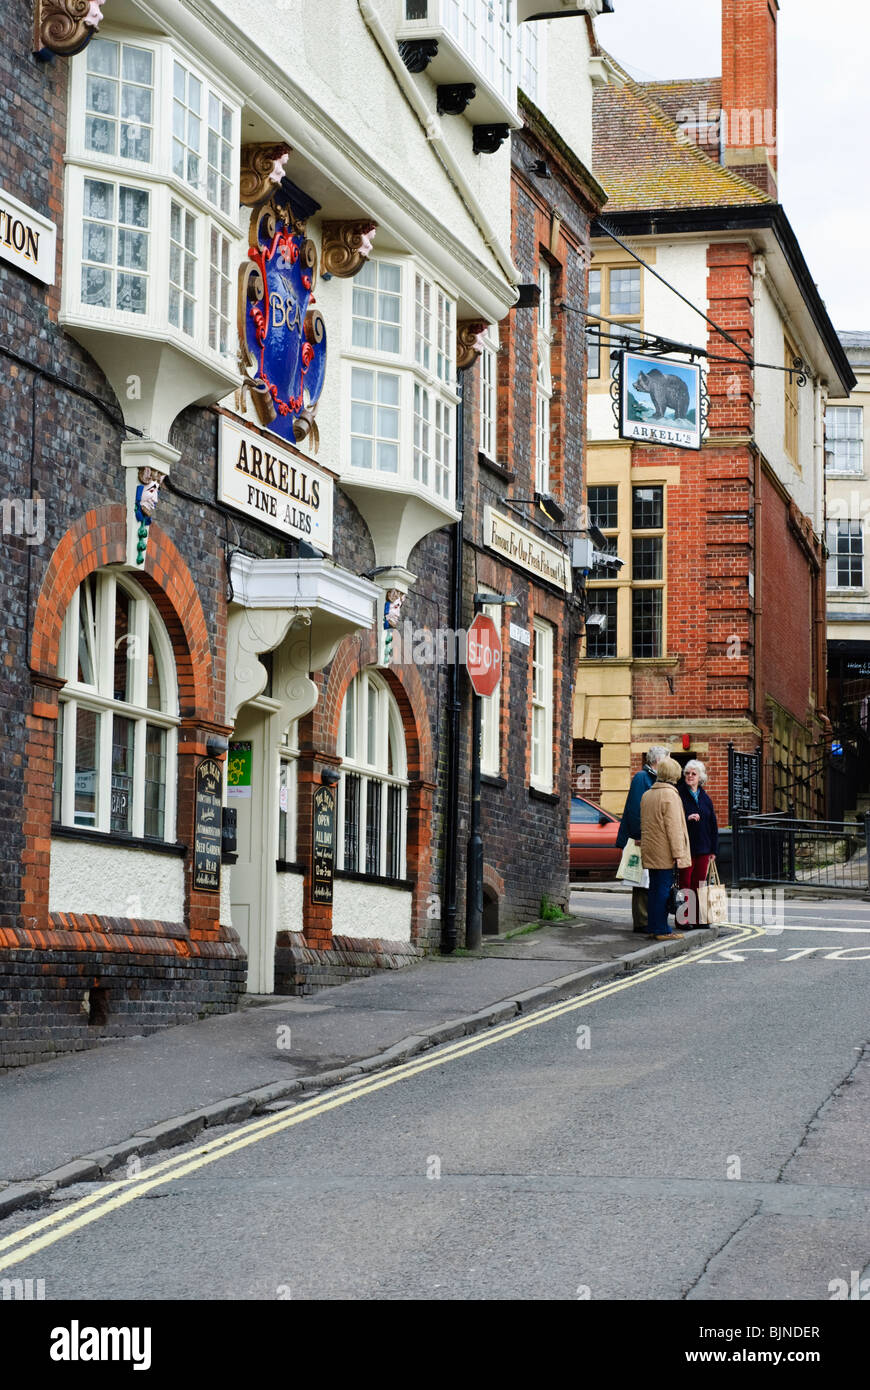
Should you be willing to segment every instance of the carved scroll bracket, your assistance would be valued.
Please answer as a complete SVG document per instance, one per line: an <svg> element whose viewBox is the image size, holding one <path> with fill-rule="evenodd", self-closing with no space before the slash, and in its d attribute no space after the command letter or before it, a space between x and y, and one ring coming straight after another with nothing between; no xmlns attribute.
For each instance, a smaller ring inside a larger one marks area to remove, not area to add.
<svg viewBox="0 0 870 1390"><path fill-rule="evenodd" d="M292 148L285 143L250 143L242 146L240 174L240 201L243 205L254 207L265 201L275 193L285 174L285 167Z"/></svg>
<svg viewBox="0 0 870 1390"><path fill-rule="evenodd" d="M322 247L321 266L322 272L339 278L352 278L359 272L370 254L378 224L368 221L324 221L322 229Z"/></svg>
<svg viewBox="0 0 870 1390"><path fill-rule="evenodd" d="M69 57L78 53L86 47L96 32L103 17L102 10L105 0L35 0L34 13L34 52L40 59L48 59L53 54Z"/></svg>
<svg viewBox="0 0 870 1390"><path fill-rule="evenodd" d="M485 321L479 320L460 320L457 325L457 370L464 370L472 365L481 354L483 350L483 340L489 324Z"/></svg>

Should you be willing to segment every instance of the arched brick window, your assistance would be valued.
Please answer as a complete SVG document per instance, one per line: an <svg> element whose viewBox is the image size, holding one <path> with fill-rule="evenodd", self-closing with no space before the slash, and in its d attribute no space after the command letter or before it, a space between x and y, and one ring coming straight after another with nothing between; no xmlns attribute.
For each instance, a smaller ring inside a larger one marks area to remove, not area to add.
<svg viewBox="0 0 870 1390"><path fill-rule="evenodd" d="M128 577L108 569L91 573L75 592L65 615L59 646L58 675L66 681L60 692L55 757L53 820L58 824L159 841L175 841L178 692L172 644L156 607L144 590Z"/></svg>
<svg viewBox="0 0 870 1390"><path fill-rule="evenodd" d="M338 790L338 869L374 877L401 879L405 877L407 823L407 754L403 725L397 702L382 677L368 669L359 673L347 688L340 718L338 748L343 760L343 774Z"/></svg>

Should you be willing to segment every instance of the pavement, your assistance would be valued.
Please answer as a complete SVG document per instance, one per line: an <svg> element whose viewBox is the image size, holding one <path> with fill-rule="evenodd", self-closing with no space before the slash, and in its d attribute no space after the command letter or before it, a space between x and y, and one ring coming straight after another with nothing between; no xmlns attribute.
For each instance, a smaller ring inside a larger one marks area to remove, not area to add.
<svg viewBox="0 0 870 1390"><path fill-rule="evenodd" d="M0 1216L48 1201L54 1190L123 1170L143 1157L192 1140L205 1128L240 1122L294 1096L399 1063L422 1050L470 1034L690 950L709 945L718 929L686 932L682 939L658 944L632 933L629 891L619 886L625 910L584 910L582 891L572 894L572 917L487 939L480 951L427 959L398 971L386 971L305 997L247 996L239 1012L134 1038L107 1040L92 1049L0 1075Z"/></svg>

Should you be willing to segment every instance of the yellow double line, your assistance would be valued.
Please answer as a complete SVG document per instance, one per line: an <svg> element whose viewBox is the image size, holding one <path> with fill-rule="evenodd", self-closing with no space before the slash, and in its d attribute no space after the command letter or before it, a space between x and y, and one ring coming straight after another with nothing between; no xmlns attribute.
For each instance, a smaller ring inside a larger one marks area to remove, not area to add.
<svg viewBox="0 0 870 1390"><path fill-rule="evenodd" d="M547 1006L528 1016L491 1028L483 1035L458 1041L384 1072L359 1078L312 1099L292 1106L286 1114L275 1114L251 1122L188 1153L170 1158L135 1176L106 1182L95 1192L0 1239L0 1272L17 1264L157 1188L184 1177L241 1149L429 1070L460 1059L642 983L763 933L763 928L745 927L735 936L643 971L639 974L592 990L579 997Z"/></svg>

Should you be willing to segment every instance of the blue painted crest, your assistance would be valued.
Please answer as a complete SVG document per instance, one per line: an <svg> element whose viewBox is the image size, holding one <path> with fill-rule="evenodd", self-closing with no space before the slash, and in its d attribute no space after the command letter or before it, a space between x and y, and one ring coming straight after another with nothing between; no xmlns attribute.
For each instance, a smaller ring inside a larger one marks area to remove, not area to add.
<svg viewBox="0 0 870 1390"><path fill-rule="evenodd" d="M324 383L326 363L326 326L315 304L316 249L305 233L305 224L295 219L291 208L274 200L253 214L247 264L243 267L241 289L243 354L246 366L254 372L249 378L252 397L260 421L272 431L293 445L310 436L313 449L317 449L318 433L314 417Z"/></svg>

